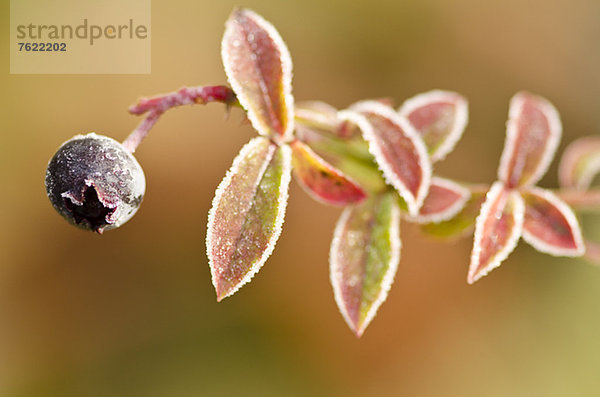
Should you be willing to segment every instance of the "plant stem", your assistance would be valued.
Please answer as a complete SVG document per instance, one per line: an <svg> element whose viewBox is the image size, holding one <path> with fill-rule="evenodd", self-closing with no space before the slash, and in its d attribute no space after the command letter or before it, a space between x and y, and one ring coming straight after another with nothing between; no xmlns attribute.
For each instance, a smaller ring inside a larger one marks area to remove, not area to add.
<svg viewBox="0 0 600 397"><path fill-rule="evenodd" d="M136 149L157 121L163 112L157 111L150 111L148 114L138 125L123 142L122 144L125 149L131 153L134 153Z"/></svg>
<svg viewBox="0 0 600 397"><path fill-rule="evenodd" d="M207 104L213 102L225 103L228 107L233 106L240 106L234 93L228 86L200 86L198 87L183 87L177 91L148 98L142 98L128 109L131 114L138 115L147 114L145 118L138 125L123 142L125 149L133 153L163 113L172 108L185 105L200 104Z"/></svg>
<svg viewBox="0 0 600 397"><path fill-rule="evenodd" d="M148 98L142 98L128 109L132 115L147 115L122 143L125 149L133 153L158 120L163 113L172 108L185 105L206 104L213 102L223 103L229 107L234 106L241 107L232 89L226 86L219 85L213 86L182 87L177 91ZM342 158L350 158L354 161L367 161L371 158L365 147L353 140L343 138L344 133L340 129L341 125L326 117L315 117L315 112L307 111L299 111L296 120L299 125L309 127L309 131L303 132L300 127L297 131L299 137L324 151ZM594 189L585 191L573 189L555 191L558 196L575 209L580 210L596 211L600 210L600 189ZM471 185L470 190L474 191L487 190L487 185ZM367 170L373 164L364 164ZM598 250L600 259L600 246Z"/></svg>

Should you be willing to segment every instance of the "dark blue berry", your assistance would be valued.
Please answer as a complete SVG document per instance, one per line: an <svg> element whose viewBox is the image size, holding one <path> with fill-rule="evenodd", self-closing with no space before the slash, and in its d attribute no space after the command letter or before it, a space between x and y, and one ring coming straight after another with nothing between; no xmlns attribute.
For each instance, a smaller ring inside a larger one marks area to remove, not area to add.
<svg viewBox="0 0 600 397"><path fill-rule="evenodd" d="M66 219L73 224L82 228L100 233L120 226L129 220L139 208L145 191L145 178L142 168L132 154L118 142L111 138L90 133L76 136L64 143L50 161L47 168L45 182L47 194L54 208Z"/></svg>

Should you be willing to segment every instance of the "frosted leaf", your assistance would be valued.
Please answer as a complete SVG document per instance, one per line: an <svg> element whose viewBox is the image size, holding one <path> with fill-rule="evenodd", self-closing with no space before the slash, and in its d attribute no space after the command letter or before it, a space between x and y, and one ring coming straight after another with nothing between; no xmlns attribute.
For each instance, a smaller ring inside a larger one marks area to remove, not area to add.
<svg viewBox="0 0 600 397"><path fill-rule="evenodd" d="M311 101L303 101L296 104L296 109L321 115L331 120L337 119L337 114L338 110L331 105L327 103L322 101L313 100Z"/></svg>
<svg viewBox="0 0 600 397"><path fill-rule="evenodd" d="M524 212L523 200L518 192L505 188L501 182L495 182L487 194L476 223L474 242L468 276L468 284L473 283L501 264L515 248L522 231Z"/></svg>
<svg viewBox="0 0 600 397"><path fill-rule="evenodd" d="M362 200L367 196L361 187L341 172L332 166L319 156L308 146L299 141L295 141L291 144L293 157L293 171L296 178L301 185L311 196L317 200L328 204L337 205L345 205L357 202Z"/></svg>
<svg viewBox="0 0 600 397"><path fill-rule="evenodd" d="M395 193L388 193L371 197L360 204L346 208L337 222L330 251L330 277L337 305L347 323L359 338L375 315L378 308L385 300L394 278L399 260L401 244L399 234L399 209L397 205Z"/></svg>
<svg viewBox="0 0 600 397"><path fill-rule="evenodd" d="M468 122L468 101L462 96L454 92L434 90L416 96L406 100L399 110L399 114L407 119L420 134L429 152L432 163L444 159L460 139Z"/></svg>
<svg viewBox="0 0 600 397"><path fill-rule="evenodd" d="M418 216L410 218L418 223L438 223L450 219L460 212L464 207L470 196L469 190L458 184L450 180L438 177L433 177L429 191L419 212Z"/></svg>
<svg viewBox="0 0 600 397"><path fill-rule="evenodd" d="M354 124L340 119L338 116L338 110L332 106L324 102L318 101L305 101L297 104L295 109L296 125L296 129L308 127L332 134L340 138L349 139L361 134Z"/></svg>
<svg viewBox="0 0 600 397"><path fill-rule="evenodd" d="M246 110L253 127L263 136L277 136L283 141L287 141L291 138L294 127L294 102L291 93L292 65L290 54L280 35L272 25L254 12L246 9L236 9L226 23L226 28L222 43L222 58L227 78L241 105Z"/></svg>
<svg viewBox="0 0 600 397"><path fill-rule="evenodd" d="M434 237L445 238L462 236L472 232L478 215L480 212L481 206L485 200L485 193L473 192L468 200L465 204L462 209L450 219L436 223L430 223L421 225L421 230L427 234Z"/></svg>
<svg viewBox="0 0 600 397"><path fill-rule="evenodd" d="M575 215L569 206L548 190L533 187L522 191L522 195L525 203L525 215L523 227L523 239L539 251L556 256L580 256L584 254L585 249L580 227Z"/></svg>
<svg viewBox="0 0 600 397"><path fill-rule="evenodd" d="M594 178L600 171L600 137L596 136L590 136L578 139L570 144L563 153L559 167L559 182L562 187L571 188L575 188L581 190L585 190L589 188Z"/></svg>
<svg viewBox="0 0 600 397"><path fill-rule="evenodd" d="M259 270L270 255L281 232L288 195L288 188L291 175L291 149L286 145L279 147L263 137L256 137L243 147L217 189L209 215L206 243L213 284L219 301L235 292Z"/></svg>
<svg viewBox="0 0 600 397"><path fill-rule="evenodd" d="M509 188L533 185L538 182L547 170L554 156L562 134L562 127L559 114L552 104L543 98L524 92L519 92L511 99L510 105L505 144L498 173L499 177Z"/></svg>
<svg viewBox="0 0 600 397"><path fill-rule="evenodd" d="M308 126L323 129L328 131L337 129L340 122L337 117L337 109L324 102L318 101L305 101L296 104L295 111L295 118Z"/></svg>
<svg viewBox="0 0 600 397"><path fill-rule="evenodd" d="M394 187L406 202L411 215L416 216L428 192L431 179L431 164L424 144L419 135L409 123L391 108L376 101L363 101L352 106L350 111L341 111L339 117L357 124L369 146L369 150L374 157L388 183Z"/></svg>

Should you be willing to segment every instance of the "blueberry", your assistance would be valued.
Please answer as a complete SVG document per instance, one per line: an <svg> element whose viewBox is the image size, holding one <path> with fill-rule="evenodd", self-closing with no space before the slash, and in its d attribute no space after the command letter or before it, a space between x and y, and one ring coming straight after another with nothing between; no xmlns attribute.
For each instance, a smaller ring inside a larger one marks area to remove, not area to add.
<svg viewBox="0 0 600 397"><path fill-rule="evenodd" d="M46 173L45 183L47 194L54 208L69 222L84 229L101 233L106 230L117 228L129 220L134 215L142 201L145 190L145 177L141 167L133 155L118 142L108 137L92 133L85 135L77 135L63 144L49 162Z"/></svg>

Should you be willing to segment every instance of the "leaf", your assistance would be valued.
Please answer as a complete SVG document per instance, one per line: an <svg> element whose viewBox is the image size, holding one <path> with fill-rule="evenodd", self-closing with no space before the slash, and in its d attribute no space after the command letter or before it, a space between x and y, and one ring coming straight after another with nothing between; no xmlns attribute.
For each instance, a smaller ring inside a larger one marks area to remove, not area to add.
<svg viewBox="0 0 600 397"><path fill-rule="evenodd" d="M226 23L226 28L222 43L222 58L227 78L241 105L245 109L254 128L263 136L277 136L284 142L291 138L294 127L294 102L291 93L292 65L290 54L280 35L272 25L254 12L246 9L236 9Z"/></svg>
<svg viewBox="0 0 600 397"><path fill-rule="evenodd" d="M306 102L297 103L295 107L295 114L296 120L300 120L304 124L310 127L321 129L327 131L336 130L340 123L337 117L337 109L324 102L318 101L304 101Z"/></svg>
<svg viewBox="0 0 600 397"><path fill-rule="evenodd" d="M581 190L585 190L589 188L594 178L600 171L600 137L594 136L590 136L578 139L570 144L564 151L559 167L559 182L562 187L571 188L575 188Z"/></svg>
<svg viewBox="0 0 600 397"><path fill-rule="evenodd" d="M319 156L308 146L299 141L294 141L291 145L293 157L293 168L294 174L301 185L311 196L317 200L328 204L337 205L346 205L361 201L367 196L361 187L341 172L332 166Z"/></svg>
<svg viewBox="0 0 600 397"><path fill-rule="evenodd" d="M500 179L510 188L533 185L540 180L547 170L555 154L562 132L562 127L559 114L552 104L543 98L524 92L519 92L511 99L505 144L498 173Z"/></svg>
<svg viewBox="0 0 600 397"><path fill-rule="evenodd" d="M505 188L501 182L495 182L486 196L486 200L482 206L480 214L476 221L474 242L468 276L468 284L473 283L501 264L515 248L522 231L524 212L523 200L518 192Z"/></svg>
<svg viewBox="0 0 600 397"><path fill-rule="evenodd" d="M579 256L584 255L585 249L580 227L575 215L569 206L548 190L532 187L521 192L525 203L525 215L523 227L523 238L538 251L557 256Z"/></svg>
<svg viewBox="0 0 600 397"><path fill-rule="evenodd" d="M263 137L256 137L243 147L217 189L209 215L206 243L212 278L219 301L237 291L243 284L247 283L262 266L270 255L281 232L288 195L288 188L291 175L291 149L286 145L279 147Z"/></svg>
<svg viewBox="0 0 600 397"><path fill-rule="evenodd" d="M337 114L338 110L334 107L326 102L315 100L309 101L303 101L296 104L296 109L312 113L321 115L331 120L337 119Z"/></svg>
<svg viewBox="0 0 600 397"><path fill-rule="evenodd" d="M363 101L352 106L350 111L343 111L339 113L340 118L349 120L360 127L364 139L369 143L369 150L374 157L389 184L393 186L407 203L411 215L416 216L427 194L431 178L431 166L425 146L419 135L408 122L390 108L376 101Z"/></svg>
<svg viewBox="0 0 600 397"><path fill-rule="evenodd" d="M458 184L450 180L438 177L433 177L429 191L419 212L418 216L411 218L418 223L438 223L450 219L460 212L464 207L470 196L469 190Z"/></svg>
<svg viewBox="0 0 600 397"><path fill-rule="evenodd" d="M375 315L377 310L386 298L396 272L399 260L401 243L399 236L399 212L394 191L368 198L367 200L359 205L349 207L345 209L337 223L330 251L330 276L337 305L350 328L359 338Z"/></svg>
<svg viewBox="0 0 600 397"><path fill-rule="evenodd" d="M450 219L436 223L423 224L420 229L427 234L434 237L446 238L463 235L471 231L474 227L477 217L480 212L481 206L485 199L485 195L482 193L476 192L478 193L471 193L471 197L464 206L463 209Z"/></svg>
<svg viewBox="0 0 600 397"><path fill-rule="evenodd" d="M420 134L428 149L432 163L444 159L448 153L452 151L454 147L461 137L468 121L468 101L462 96L454 92L434 90L416 96L406 100L399 110L400 115L407 118L411 124Z"/></svg>

